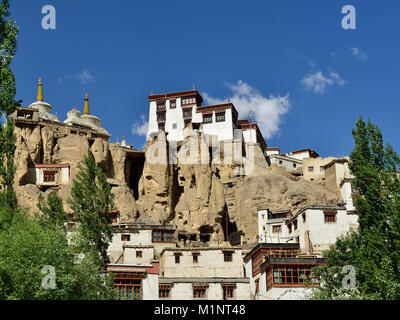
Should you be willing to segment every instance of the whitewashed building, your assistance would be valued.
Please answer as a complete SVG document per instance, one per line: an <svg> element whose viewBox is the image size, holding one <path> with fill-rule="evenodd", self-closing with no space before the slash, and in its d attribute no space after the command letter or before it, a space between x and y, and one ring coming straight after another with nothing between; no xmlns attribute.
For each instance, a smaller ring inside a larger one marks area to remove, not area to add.
<svg viewBox="0 0 400 320"><path fill-rule="evenodd" d="M185 300L246 300L250 298L249 283L249 279L245 277L244 272L242 251L241 247L202 247L180 248L167 248L162 251L160 262L160 276L159 280L160 292L160 299Z"/></svg>
<svg viewBox="0 0 400 320"><path fill-rule="evenodd" d="M115 297L120 300L158 300L159 294L159 262L160 252L165 248L176 246L175 239L175 229L171 226L147 225L140 223L127 223L114 225L114 233L112 241L108 249L108 254L110 258L110 263L108 269L114 276Z"/></svg>
<svg viewBox="0 0 400 320"><path fill-rule="evenodd" d="M250 291L251 299L256 300L300 300L305 298L310 294L313 287L319 286L319 279L313 272L313 267L324 265L327 259L314 256L301 254L299 243L258 243L244 258L246 276L250 278Z"/></svg>
<svg viewBox="0 0 400 320"><path fill-rule="evenodd" d="M185 138L184 133L184 129L189 123L198 124L202 123L202 130L205 136L213 136L217 137L218 141L226 141L230 140L241 139L246 143L258 143L265 152L267 147L265 141L256 123L250 123L246 120L238 120L238 113L234 105L230 102L214 105L202 106L203 99L197 90L179 92L151 95L148 97L149 101L149 124L147 138L150 139L155 136L161 131L166 132L168 141L183 141ZM243 130L239 135L235 130Z"/></svg>

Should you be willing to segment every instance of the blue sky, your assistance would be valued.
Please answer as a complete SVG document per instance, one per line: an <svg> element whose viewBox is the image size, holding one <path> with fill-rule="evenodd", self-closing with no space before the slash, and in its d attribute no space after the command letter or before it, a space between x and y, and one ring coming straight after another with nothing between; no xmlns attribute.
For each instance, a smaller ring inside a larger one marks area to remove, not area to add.
<svg viewBox="0 0 400 320"><path fill-rule="evenodd" d="M27 106L36 99L38 76L43 78L45 99L61 119L65 120L67 111L74 107L83 110L84 92L89 92L92 113L102 118L104 127L112 134L111 141L120 140L124 134L127 142L137 148L143 147L145 137L134 133L131 126L139 125L148 118L148 96L151 90L155 93L191 90L194 82L197 90L211 101L225 100L230 97L244 105L238 106L241 118L247 118L249 108L254 110L257 122L262 125L268 146L279 146L282 152L311 147L323 156L343 156L349 153L353 145L351 131L358 116L369 117L381 128L385 139L400 151L398 128L400 92L399 87L400 64L399 60L400 44L398 40L400 1L336 0L220 1L142 1L120 0L111 1L89 0L18 0L11 3L11 12L20 28L18 52L12 65L17 81L17 97ZM357 16L357 30L343 30L341 8L347 4L355 5ZM41 27L42 7L49 4L56 7L56 30L45 30Z"/></svg>

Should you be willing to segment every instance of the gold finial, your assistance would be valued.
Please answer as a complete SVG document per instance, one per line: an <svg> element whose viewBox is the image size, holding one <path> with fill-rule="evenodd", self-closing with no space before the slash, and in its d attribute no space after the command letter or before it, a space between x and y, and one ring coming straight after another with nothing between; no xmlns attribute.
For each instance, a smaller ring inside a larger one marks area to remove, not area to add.
<svg viewBox="0 0 400 320"><path fill-rule="evenodd" d="M89 115L90 115L89 105L89 101L88 92L87 94L86 92L85 97L84 112L82 113Z"/></svg>
<svg viewBox="0 0 400 320"><path fill-rule="evenodd" d="M43 94L42 83L42 79L40 76L39 81L38 88L37 101L42 101L42 102L44 101Z"/></svg>

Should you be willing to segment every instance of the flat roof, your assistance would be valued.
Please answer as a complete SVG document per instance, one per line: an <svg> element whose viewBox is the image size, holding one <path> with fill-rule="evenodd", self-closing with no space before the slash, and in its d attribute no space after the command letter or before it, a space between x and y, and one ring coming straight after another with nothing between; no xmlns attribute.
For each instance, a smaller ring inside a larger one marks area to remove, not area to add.
<svg viewBox="0 0 400 320"><path fill-rule="evenodd" d="M236 109L232 103L225 103L221 104L211 105L205 106L201 106L197 107L196 111L199 112L203 112L215 110L220 109L232 109L232 110L237 118L238 117L238 113Z"/></svg>
<svg viewBox="0 0 400 320"><path fill-rule="evenodd" d="M166 99L170 99L187 96L195 95L199 98L202 103L203 99L199 92L196 90L191 90L189 91L184 91L168 93L152 95L149 95L148 98L149 101L153 101Z"/></svg>

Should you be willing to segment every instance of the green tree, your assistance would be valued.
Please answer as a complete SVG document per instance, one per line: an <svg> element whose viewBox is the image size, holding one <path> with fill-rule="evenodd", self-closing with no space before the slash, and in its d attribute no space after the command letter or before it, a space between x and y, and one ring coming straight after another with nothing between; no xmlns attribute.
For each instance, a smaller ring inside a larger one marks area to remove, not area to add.
<svg viewBox="0 0 400 320"><path fill-rule="evenodd" d="M66 228L66 224L68 220L68 214L64 211L62 199L58 195L56 191L51 191L48 196L47 200L41 195L39 195L38 209L43 213L43 219L45 222L57 225L65 229Z"/></svg>
<svg viewBox="0 0 400 320"><path fill-rule="evenodd" d="M10 16L9 7L9 0L3 0L0 4L0 119L4 116L9 116L15 109L18 104L14 99L16 91L15 82L15 78L10 66L13 58L15 56L17 45L17 39L18 29L14 21ZM17 201L15 193L13 189L13 184L15 171L14 158L15 147L14 124L9 117L5 126L0 122L0 206L8 206L12 208L17 208Z"/></svg>
<svg viewBox="0 0 400 320"><path fill-rule="evenodd" d="M84 158L83 163L78 166L80 170L76 178L73 182L73 186L71 192L71 196L68 200L68 203L78 220L79 224L76 234L75 240L80 246L83 252L98 252L100 265L105 269L109 262L109 258L107 254L107 249L112 239L112 230L110 214L114 205L114 198L111 189L101 168L97 166L93 155L89 149L88 155Z"/></svg>
<svg viewBox="0 0 400 320"><path fill-rule="evenodd" d="M15 23L15 21L10 17L9 6L10 8L9 0L2 0L0 4L0 117L11 114L14 110L17 104L17 103L14 99L16 93L15 78L11 68L11 64L12 60L15 55L17 47L17 40L18 28Z"/></svg>
<svg viewBox="0 0 400 320"><path fill-rule="evenodd" d="M355 144L354 148L350 155L351 161L349 166L354 176L353 184L359 194L355 201L359 223L358 232L341 237L332 248L325 253L328 265L321 268L317 271L321 277L321 282L325 284L315 291L313 298L322 299L360 298L365 299L400 299L400 183L398 172L400 165L400 158L389 144L384 146L382 134L378 127L368 120L368 124L360 117L356 123L356 127L352 131ZM342 276L340 274L341 268L346 265L353 265L356 271L357 289L343 289L341 283Z"/></svg>
<svg viewBox="0 0 400 320"><path fill-rule="evenodd" d="M6 228L0 229L0 299L19 300L34 300L38 299L49 300L93 300L112 299L113 295L112 277L101 268L95 255L87 254L83 257L79 256L77 248L73 244L69 245L64 229L54 224L43 224L39 217L31 217L25 212L18 210L14 210Z"/></svg>

